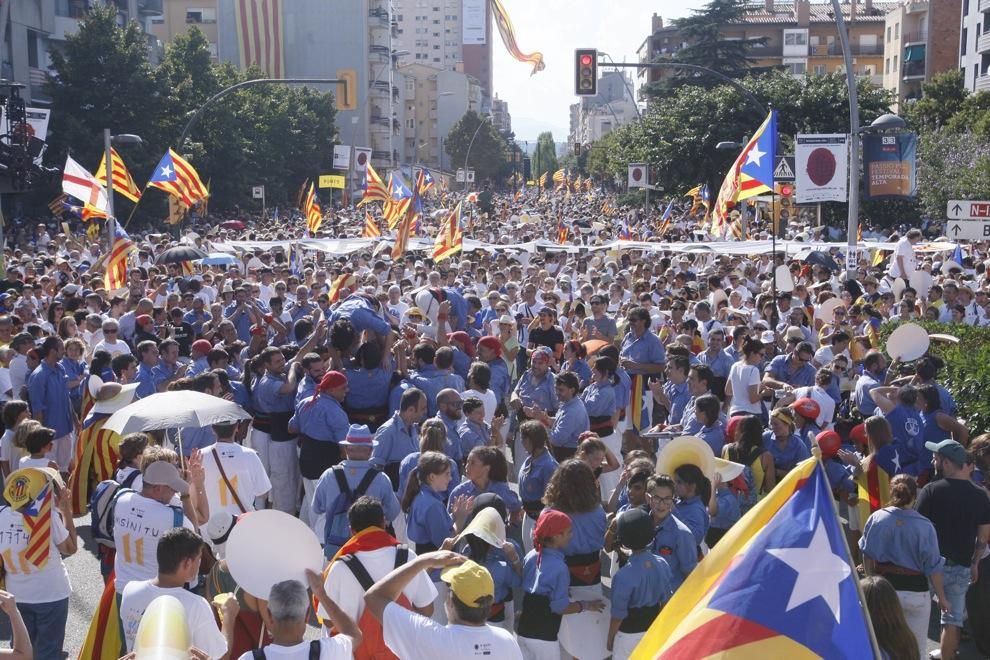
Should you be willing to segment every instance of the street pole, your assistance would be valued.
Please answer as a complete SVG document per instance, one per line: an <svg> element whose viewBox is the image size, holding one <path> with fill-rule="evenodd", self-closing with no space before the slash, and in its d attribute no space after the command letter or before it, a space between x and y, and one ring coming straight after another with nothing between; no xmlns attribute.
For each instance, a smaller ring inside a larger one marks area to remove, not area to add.
<svg viewBox="0 0 990 660"><path fill-rule="evenodd" d="M114 214L113 185L113 173L111 155L111 128L104 128L104 154L106 178L107 218L108 244L108 254L112 253L114 240L116 231L116 219Z"/></svg>
<svg viewBox="0 0 990 660"><path fill-rule="evenodd" d="M466 192L468 183L468 164L470 153L476 138L482 127L489 117L488 115L483 115L471 139L465 155L464 174L464 183L462 190Z"/></svg>
<svg viewBox="0 0 990 660"><path fill-rule="evenodd" d="M847 279L854 279L856 271L856 267L859 203L859 119L857 87L849 44L848 33L839 0L831 0L832 6L843 54L849 99L850 130L849 143L849 189L847 227L847 240L846 271Z"/></svg>

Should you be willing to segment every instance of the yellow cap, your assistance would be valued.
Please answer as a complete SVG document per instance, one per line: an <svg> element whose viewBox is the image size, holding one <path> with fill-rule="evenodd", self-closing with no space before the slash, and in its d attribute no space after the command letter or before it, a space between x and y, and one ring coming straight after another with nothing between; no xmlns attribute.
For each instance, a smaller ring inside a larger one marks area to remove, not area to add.
<svg viewBox="0 0 990 660"><path fill-rule="evenodd" d="M51 481L56 481L59 485L63 485L60 475L50 468L24 468L15 471L8 476L4 488L3 494L4 498L13 509L17 510L29 504L38 498L45 486Z"/></svg>
<svg viewBox="0 0 990 660"><path fill-rule="evenodd" d="M487 596L494 597L494 582L487 569L471 560L466 560L464 563L444 569L441 573L441 580L447 583L456 597L464 604L470 607L477 607L479 599Z"/></svg>

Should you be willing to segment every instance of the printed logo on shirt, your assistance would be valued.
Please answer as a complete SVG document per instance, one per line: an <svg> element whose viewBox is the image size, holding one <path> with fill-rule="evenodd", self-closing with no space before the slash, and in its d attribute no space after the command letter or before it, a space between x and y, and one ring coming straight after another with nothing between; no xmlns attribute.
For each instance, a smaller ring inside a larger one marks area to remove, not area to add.
<svg viewBox="0 0 990 660"><path fill-rule="evenodd" d="M910 436L916 436L920 432L920 428L918 422L912 418L905 421L905 429Z"/></svg>
<svg viewBox="0 0 990 660"><path fill-rule="evenodd" d="M474 656L491 656L493 653L492 643L488 642L483 642L474 644Z"/></svg>
<svg viewBox="0 0 990 660"><path fill-rule="evenodd" d="M663 556L673 556L673 548L669 546L660 546L658 555Z"/></svg>

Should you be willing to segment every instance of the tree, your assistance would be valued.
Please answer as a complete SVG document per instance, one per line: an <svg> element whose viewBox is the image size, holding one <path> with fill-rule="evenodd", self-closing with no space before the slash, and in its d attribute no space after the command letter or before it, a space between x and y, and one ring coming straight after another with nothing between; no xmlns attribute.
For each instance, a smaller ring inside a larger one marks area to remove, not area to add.
<svg viewBox="0 0 990 660"><path fill-rule="evenodd" d="M903 117L915 131L933 130L946 125L951 117L956 113L969 95L964 86L963 73L959 70L952 70L937 74L930 80L922 84L922 97L911 104L906 102Z"/></svg>
<svg viewBox="0 0 990 660"><path fill-rule="evenodd" d="M532 174L534 179L538 179L543 173L548 173L550 177L559 169L559 165L556 155L556 145L553 138L552 132L543 132L538 136L537 145L532 160Z"/></svg>
<svg viewBox="0 0 990 660"><path fill-rule="evenodd" d="M444 143L444 149L451 158L454 166L459 168L469 154L468 167L475 170L476 180L495 179L504 169L508 159L508 145L505 140L492 125L490 121L484 121L475 111L469 111L450 128Z"/></svg>
<svg viewBox="0 0 990 660"><path fill-rule="evenodd" d="M919 164L917 178L918 190L924 210L933 218L944 218L948 199L988 199L990 194L990 141L978 138L971 133L953 132L946 128L923 132L919 138L918 153Z"/></svg>
<svg viewBox="0 0 990 660"><path fill-rule="evenodd" d="M676 52L674 61L707 67L733 78L741 78L749 71L752 60L749 56L749 51L753 46L766 44L766 38L727 38L724 32L725 28L740 21L747 12L747 0L710 0L702 9L694 10L691 16L674 20L673 25L689 45ZM707 81L714 82L710 76Z"/></svg>

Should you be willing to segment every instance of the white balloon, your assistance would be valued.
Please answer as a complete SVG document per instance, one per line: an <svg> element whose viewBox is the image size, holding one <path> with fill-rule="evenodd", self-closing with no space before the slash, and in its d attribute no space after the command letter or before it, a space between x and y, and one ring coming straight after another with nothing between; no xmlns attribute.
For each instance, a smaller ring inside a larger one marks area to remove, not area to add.
<svg viewBox="0 0 990 660"><path fill-rule="evenodd" d="M894 330L887 339L886 348L887 353L893 358L898 358L903 362L915 360L923 356L928 350L930 343L929 335L925 329L919 325L912 323L904 323Z"/></svg>
<svg viewBox="0 0 990 660"><path fill-rule="evenodd" d="M306 569L321 572L323 565L323 553L318 539L313 531L299 519L278 510L262 510L249 513L240 518L231 532L226 545L226 560L230 573L239 586L255 597L267 600L273 585L292 578L307 586Z"/></svg>
<svg viewBox="0 0 990 660"><path fill-rule="evenodd" d="M162 595L153 600L142 615L135 638L134 651L137 660L188 660L191 637L184 607L178 599L170 595Z"/></svg>
<svg viewBox="0 0 990 660"><path fill-rule="evenodd" d="M794 291L795 284L789 268L785 263L776 268L775 273L777 291L787 293Z"/></svg>

